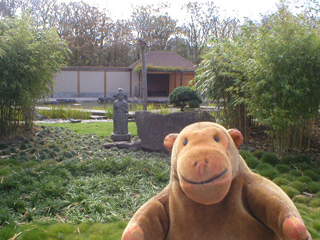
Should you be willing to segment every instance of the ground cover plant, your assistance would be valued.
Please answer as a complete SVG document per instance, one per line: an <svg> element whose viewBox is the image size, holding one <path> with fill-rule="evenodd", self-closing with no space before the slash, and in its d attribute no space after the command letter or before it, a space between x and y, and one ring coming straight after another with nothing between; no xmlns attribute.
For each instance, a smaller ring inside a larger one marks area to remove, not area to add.
<svg viewBox="0 0 320 240"><path fill-rule="evenodd" d="M49 126L41 126L38 133L32 138L13 145L0 144L0 156L4 156L0 160L0 240L7 239L119 239L127 221L141 204L161 190L169 182L170 164L170 155L162 153L154 153L134 150L104 149L101 144L110 141L111 131L104 133L103 137L93 134L80 134L81 130L90 126L85 124L65 124L69 127L80 125L77 133L68 128ZM286 156L279 159L276 155L260 151L252 152L241 150L242 154L253 171L271 179L283 189L293 200L300 211L309 231L315 239L320 239L320 167L318 161L312 160L307 155ZM97 128L96 132L104 128L105 122Z"/></svg>

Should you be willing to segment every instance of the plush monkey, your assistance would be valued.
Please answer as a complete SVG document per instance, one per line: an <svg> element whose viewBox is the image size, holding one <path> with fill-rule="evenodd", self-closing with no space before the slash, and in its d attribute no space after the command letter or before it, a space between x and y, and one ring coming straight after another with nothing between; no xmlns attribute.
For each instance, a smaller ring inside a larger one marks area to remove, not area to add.
<svg viewBox="0 0 320 240"><path fill-rule="evenodd" d="M166 188L148 201L136 212L123 233L122 240L267 240L311 240L311 236L306 229L299 213L292 201L277 185L265 178L252 172L239 154L238 147L242 144L243 136L238 130L227 130L220 125L210 122L200 122L188 126L182 130L180 134L169 134L164 141L164 145L168 150L172 150L171 157L171 171L170 182Z"/></svg>

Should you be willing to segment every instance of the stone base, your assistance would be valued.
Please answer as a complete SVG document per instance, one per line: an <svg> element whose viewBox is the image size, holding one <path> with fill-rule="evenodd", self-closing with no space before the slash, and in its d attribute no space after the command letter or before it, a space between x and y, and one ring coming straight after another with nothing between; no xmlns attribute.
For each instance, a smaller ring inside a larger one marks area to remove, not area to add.
<svg viewBox="0 0 320 240"><path fill-rule="evenodd" d="M129 142L131 141L131 137L132 137L130 133L122 135L114 134L114 133L111 135L111 139L115 142L123 141L127 141Z"/></svg>
<svg viewBox="0 0 320 240"><path fill-rule="evenodd" d="M103 147L107 149L109 149L115 147L119 148L120 149L128 149L130 148L141 149L141 142L139 141L135 141L137 142L119 142L109 143L103 144Z"/></svg>

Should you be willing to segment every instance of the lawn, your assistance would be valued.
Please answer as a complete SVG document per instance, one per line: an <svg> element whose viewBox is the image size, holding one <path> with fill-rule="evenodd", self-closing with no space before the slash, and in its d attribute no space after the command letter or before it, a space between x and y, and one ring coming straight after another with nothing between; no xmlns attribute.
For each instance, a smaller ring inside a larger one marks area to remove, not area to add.
<svg viewBox="0 0 320 240"><path fill-rule="evenodd" d="M132 149L105 149L101 146L110 140L110 136L112 132L112 123L81 123L75 124L42 125L37 135L33 138L15 145L7 146L3 144L0 147L0 156L10 156L0 160L0 240L5 239L17 240L28 239L108 239L119 240L126 224L136 210L146 201L166 186L169 180L170 166L170 155L163 153L156 153L140 151ZM271 179L283 189L293 199L314 239L320 240L320 172L319 161L313 161L307 156L302 155L294 156L286 156L280 159L272 153L240 151L252 170ZM134 123L130 123L129 131L136 136L136 128Z"/></svg>
<svg viewBox="0 0 320 240"><path fill-rule="evenodd" d="M87 123L44 123L40 125L45 126L49 126L62 127L70 129L77 133L86 134L91 134L102 137L110 136L112 134L113 130L113 122L89 122ZM128 125L128 130L131 134L133 136L137 136L137 128L135 122L129 122Z"/></svg>

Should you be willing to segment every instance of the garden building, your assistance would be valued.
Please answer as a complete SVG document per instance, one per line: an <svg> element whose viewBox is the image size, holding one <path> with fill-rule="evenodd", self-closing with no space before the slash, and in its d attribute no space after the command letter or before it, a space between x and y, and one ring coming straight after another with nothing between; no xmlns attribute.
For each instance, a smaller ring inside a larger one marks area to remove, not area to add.
<svg viewBox="0 0 320 240"><path fill-rule="evenodd" d="M84 97L88 98L113 97L117 92L118 88L123 88L125 93L129 97L142 97L142 93L141 60L139 60L128 67L65 67L56 75L52 92L51 97L58 98L71 98ZM147 73L148 97L166 97L177 87L182 85L186 86L194 78L195 74L196 66L184 58L173 52L154 52L146 53Z"/></svg>

